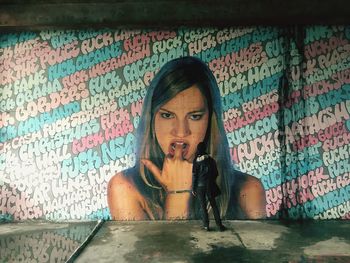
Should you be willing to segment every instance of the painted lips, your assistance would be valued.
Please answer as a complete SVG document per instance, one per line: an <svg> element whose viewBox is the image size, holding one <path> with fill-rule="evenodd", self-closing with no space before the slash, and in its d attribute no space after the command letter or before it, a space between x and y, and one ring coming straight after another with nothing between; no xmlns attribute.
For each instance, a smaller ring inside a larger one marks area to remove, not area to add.
<svg viewBox="0 0 350 263"><path fill-rule="evenodd" d="M184 142L174 142L170 144L169 149L168 151L170 156L173 157L175 155L175 151L176 147L181 147L182 152L182 156L183 158L187 155L189 147L190 146L186 143Z"/></svg>

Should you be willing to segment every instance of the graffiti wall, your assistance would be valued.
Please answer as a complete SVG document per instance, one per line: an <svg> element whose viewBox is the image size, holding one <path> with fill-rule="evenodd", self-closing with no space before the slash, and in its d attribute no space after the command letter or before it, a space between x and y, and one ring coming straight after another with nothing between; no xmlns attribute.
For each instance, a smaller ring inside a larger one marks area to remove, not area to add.
<svg viewBox="0 0 350 263"><path fill-rule="evenodd" d="M107 185L113 176L137 164L137 130L142 118L142 106L151 81L164 64L179 57L192 56L198 58L208 66L215 77L221 97L222 121L229 148L228 155L237 169L259 179L265 192L267 218L280 218L349 219L350 215L350 43L350 27L326 27L317 26L302 28L302 34L284 28L264 27L236 28L187 28L165 31L139 30L74 30L7 33L0 35L0 219L13 220L37 219L58 220L86 219L111 219L107 198Z"/></svg>

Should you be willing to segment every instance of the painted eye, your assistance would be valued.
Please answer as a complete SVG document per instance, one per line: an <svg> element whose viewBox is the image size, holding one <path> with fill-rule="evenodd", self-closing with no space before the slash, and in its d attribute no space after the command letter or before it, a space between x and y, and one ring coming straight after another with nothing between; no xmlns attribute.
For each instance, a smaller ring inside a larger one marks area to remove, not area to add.
<svg viewBox="0 0 350 263"><path fill-rule="evenodd" d="M191 114L190 117L190 119L196 121L196 120L200 120L202 118L203 114Z"/></svg>
<svg viewBox="0 0 350 263"><path fill-rule="evenodd" d="M162 112L161 111L160 116L165 119L169 119L173 118L173 114L166 112Z"/></svg>

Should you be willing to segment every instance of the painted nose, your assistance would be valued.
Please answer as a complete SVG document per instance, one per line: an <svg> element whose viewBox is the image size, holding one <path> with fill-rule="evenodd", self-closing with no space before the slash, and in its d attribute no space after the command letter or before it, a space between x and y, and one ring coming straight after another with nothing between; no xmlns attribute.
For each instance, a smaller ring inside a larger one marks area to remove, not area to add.
<svg viewBox="0 0 350 263"><path fill-rule="evenodd" d="M189 124L187 120L178 120L174 122L173 132L173 136L174 135L178 137L185 137L189 135L190 135L191 132L190 131Z"/></svg>

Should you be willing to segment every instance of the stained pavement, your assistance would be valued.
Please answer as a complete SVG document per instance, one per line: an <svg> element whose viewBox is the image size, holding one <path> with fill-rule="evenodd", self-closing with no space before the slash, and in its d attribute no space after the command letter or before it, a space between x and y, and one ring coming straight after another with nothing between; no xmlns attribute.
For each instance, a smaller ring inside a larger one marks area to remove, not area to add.
<svg viewBox="0 0 350 263"><path fill-rule="evenodd" d="M220 233L213 224L211 232L202 231L199 221L175 221L109 222L100 223L97 227L97 222L76 222L68 223L34 222L10 223L0 224L0 262L124 262L129 263L140 262L144 263L153 262L199 262L203 263L208 262L309 262L350 262L350 224L346 221L319 221L285 222L268 220L270 221L223 221L229 230Z"/></svg>

